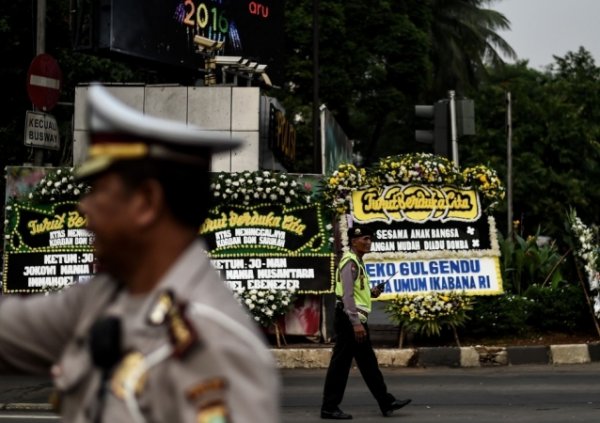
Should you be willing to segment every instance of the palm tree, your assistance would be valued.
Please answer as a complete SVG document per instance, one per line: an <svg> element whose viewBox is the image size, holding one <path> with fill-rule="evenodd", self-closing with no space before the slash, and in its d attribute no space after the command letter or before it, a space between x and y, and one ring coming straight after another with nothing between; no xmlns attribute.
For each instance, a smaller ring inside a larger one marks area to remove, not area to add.
<svg viewBox="0 0 600 423"><path fill-rule="evenodd" d="M432 17L431 26L432 60L434 68L433 91L434 96L443 96L448 89L454 89L460 92L477 87L479 82L487 76L486 65L503 65L502 55L512 59L516 58L516 54L512 48L496 31L510 29L510 23L504 15L494 10L485 7L490 5L498 0L432 0Z"/></svg>

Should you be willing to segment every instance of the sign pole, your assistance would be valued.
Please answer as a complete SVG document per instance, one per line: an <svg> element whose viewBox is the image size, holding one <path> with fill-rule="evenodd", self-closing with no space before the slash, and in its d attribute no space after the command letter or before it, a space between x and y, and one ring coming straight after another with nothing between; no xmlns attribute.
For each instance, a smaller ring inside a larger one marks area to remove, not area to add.
<svg viewBox="0 0 600 423"><path fill-rule="evenodd" d="M45 30L46 8L46 0L37 0L37 13L36 22L37 26L36 35L36 53L37 55L45 53Z"/></svg>
<svg viewBox="0 0 600 423"><path fill-rule="evenodd" d="M46 0L37 0L36 32L36 55L39 55L45 53L45 32L46 10ZM34 155L33 159L34 165L39 166L43 165L44 155L44 150L41 148L33 148ZM35 105L34 108L35 111Z"/></svg>

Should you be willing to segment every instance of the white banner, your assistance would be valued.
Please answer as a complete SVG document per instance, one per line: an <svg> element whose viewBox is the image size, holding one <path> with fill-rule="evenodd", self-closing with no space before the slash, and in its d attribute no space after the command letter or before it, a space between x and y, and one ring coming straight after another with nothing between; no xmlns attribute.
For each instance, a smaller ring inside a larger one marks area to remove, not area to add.
<svg viewBox="0 0 600 423"><path fill-rule="evenodd" d="M378 298L384 300L400 295L420 294L430 292L447 292L452 291L463 292L469 295L493 295L502 293L499 257L474 257L472 258L442 258L420 259L402 259L374 261L365 260L366 269L372 286L385 282L385 292Z"/></svg>

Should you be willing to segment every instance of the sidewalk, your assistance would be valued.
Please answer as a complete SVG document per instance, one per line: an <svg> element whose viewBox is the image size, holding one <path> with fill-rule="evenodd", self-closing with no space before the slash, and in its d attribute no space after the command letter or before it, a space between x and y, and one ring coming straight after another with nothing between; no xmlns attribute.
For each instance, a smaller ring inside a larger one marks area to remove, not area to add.
<svg viewBox="0 0 600 423"><path fill-rule="evenodd" d="M512 346L504 347L482 346L454 347L429 347L398 349L380 348L375 349L381 367L431 367L435 366L458 367L484 367L529 364L546 364L550 365L573 364L580 364L600 361L600 342L591 344L567 344L543 346ZM291 348L271 349L277 361L279 368L324 368L328 366L332 348Z"/></svg>
<svg viewBox="0 0 600 423"><path fill-rule="evenodd" d="M399 332L397 325L392 325L380 302L375 302L369 318L369 326L371 330L371 339L381 367L432 367L436 366L455 367L488 367L527 364L556 365L567 364L582 364L600 361L600 341L584 343L567 344L518 346L491 346L482 345L459 347L433 347L393 348L397 343ZM292 345L271 349L277 361L279 368L328 368L333 344L301 344L297 349Z"/></svg>

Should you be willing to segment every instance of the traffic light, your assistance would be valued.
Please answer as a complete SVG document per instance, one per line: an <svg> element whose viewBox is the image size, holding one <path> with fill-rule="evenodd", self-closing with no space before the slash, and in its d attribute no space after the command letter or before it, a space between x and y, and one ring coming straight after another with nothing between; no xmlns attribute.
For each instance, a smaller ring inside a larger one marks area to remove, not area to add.
<svg viewBox="0 0 600 423"><path fill-rule="evenodd" d="M437 102L433 105L415 105L415 116L423 120L427 119L429 125L433 124L433 129L419 129L415 130L415 140L419 142L432 145L434 153L451 159L451 153L449 115L449 101L444 99Z"/></svg>
<svg viewBox="0 0 600 423"><path fill-rule="evenodd" d="M475 118L474 101L471 99L457 99L456 102L456 111L457 133L457 137L459 138L466 135L475 135Z"/></svg>

